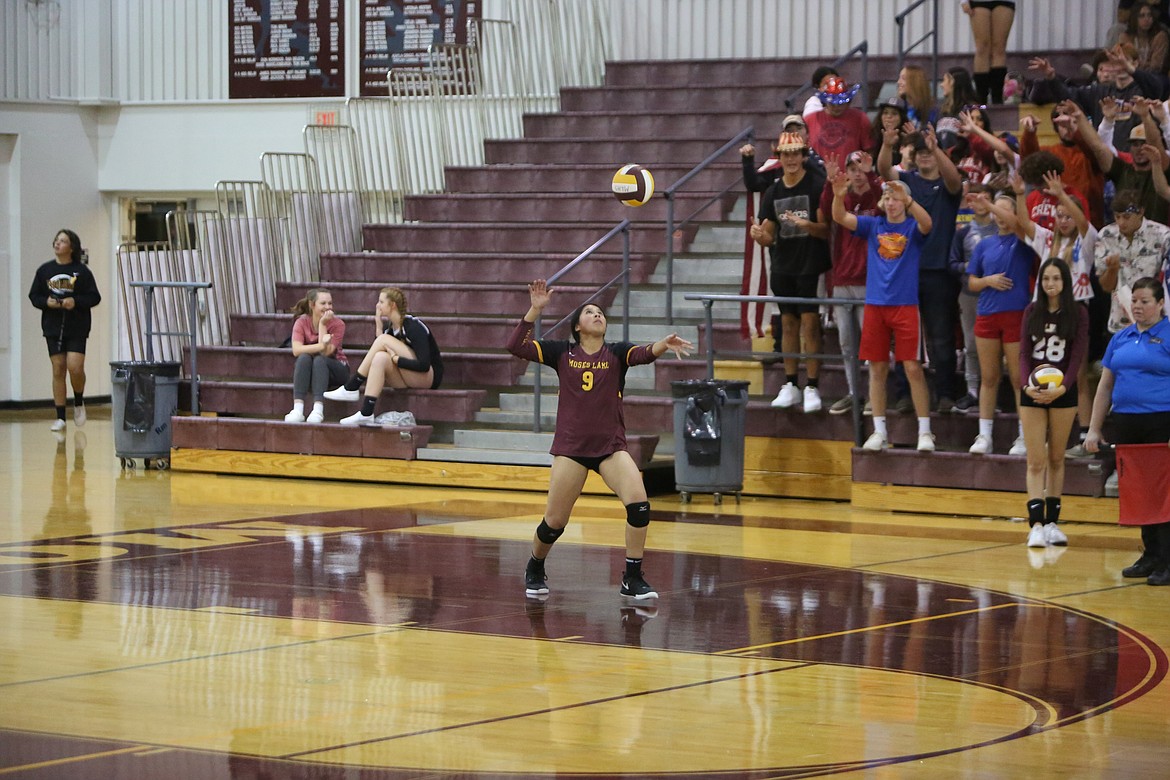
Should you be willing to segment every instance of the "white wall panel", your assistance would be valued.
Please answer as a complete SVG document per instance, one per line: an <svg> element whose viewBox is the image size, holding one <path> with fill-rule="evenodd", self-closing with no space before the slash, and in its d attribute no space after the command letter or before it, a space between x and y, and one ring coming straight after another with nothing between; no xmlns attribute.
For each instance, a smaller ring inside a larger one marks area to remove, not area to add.
<svg viewBox="0 0 1170 780"><path fill-rule="evenodd" d="M112 99L124 102L227 100L228 0L0 0L0 100ZM911 4L906 0L609 0L614 59L770 57L800 56L832 59L866 39L873 55L896 54L897 40L894 15ZM1008 52L1018 61L1035 49L1089 49L1104 42L1116 4L1110 0L1022 0ZM972 51L969 23L955 0L940 0L940 48L951 53ZM351 59L358 54L359 0L347 0L347 50ZM929 1L908 19L907 42L920 38L930 27ZM486 0L485 11L492 16L492 5L513 6L505 0Z"/></svg>
<svg viewBox="0 0 1170 780"><path fill-rule="evenodd" d="M800 0L611 0L615 59L702 58L811 56L831 58L868 39L871 54L896 54L897 36L894 17L911 4L910 0L823 0L817 3ZM1008 52L1022 54L1035 49L1091 49L1104 41L1116 4L1107 0L1022 0ZM950 52L968 52L974 49L968 19L959 9L958 0L940 0L940 50ZM908 17L905 36L908 43L920 38L932 27L929 1Z"/></svg>

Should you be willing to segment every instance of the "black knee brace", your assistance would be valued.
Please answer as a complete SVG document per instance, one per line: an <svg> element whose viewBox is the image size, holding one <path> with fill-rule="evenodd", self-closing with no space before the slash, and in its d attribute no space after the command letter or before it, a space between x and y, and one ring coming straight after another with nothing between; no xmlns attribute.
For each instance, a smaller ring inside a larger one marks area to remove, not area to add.
<svg viewBox="0 0 1170 780"><path fill-rule="evenodd" d="M543 518L536 530L536 536L542 543L550 545L554 544L557 540L564 532L564 528L557 529L548 526Z"/></svg>
<svg viewBox="0 0 1170 780"><path fill-rule="evenodd" d="M650 519L650 505L648 501L626 504L627 518L627 523L634 528L643 528L649 525Z"/></svg>

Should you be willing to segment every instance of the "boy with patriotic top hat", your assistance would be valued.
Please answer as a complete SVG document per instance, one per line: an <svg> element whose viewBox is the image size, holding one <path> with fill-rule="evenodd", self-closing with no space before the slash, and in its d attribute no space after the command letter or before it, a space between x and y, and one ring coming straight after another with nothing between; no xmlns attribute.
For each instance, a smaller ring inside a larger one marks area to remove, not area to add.
<svg viewBox="0 0 1170 780"><path fill-rule="evenodd" d="M808 148L802 136L792 133L783 133L778 140L777 151L781 166L781 175L762 197L758 215L750 230L751 238L770 252L772 294L779 297L817 298L819 277L830 267L827 224L818 219L819 200L826 179L804 167ZM780 303L782 333L781 350L786 354L817 354L821 352L821 330L818 304ZM797 357L784 357L785 378L782 389L772 403L772 407L789 408L803 401L804 412L820 411L822 404L818 388L819 360L809 359L806 365L807 382L803 393L797 388L798 362Z"/></svg>
<svg viewBox="0 0 1170 780"><path fill-rule="evenodd" d="M825 84L817 93L825 109L806 116L809 144L823 159L836 159L839 166L851 152L866 149L870 138L871 124L866 112L848 105L861 86L857 84L850 86L837 75L827 79Z"/></svg>

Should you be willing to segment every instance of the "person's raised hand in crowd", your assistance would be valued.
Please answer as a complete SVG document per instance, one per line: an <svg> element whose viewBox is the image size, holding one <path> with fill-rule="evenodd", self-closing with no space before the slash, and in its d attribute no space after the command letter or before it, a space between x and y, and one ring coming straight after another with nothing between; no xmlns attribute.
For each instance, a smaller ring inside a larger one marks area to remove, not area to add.
<svg viewBox="0 0 1170 780"><path fill-rule="evenodd" d="M1040 72L1045 80L1050 80L1056 78L1056 71L1047 58L1039 57L1033 57L1028 62L1028 69Z"/></svg>
<svg viewBox="0 0 1170 780"><path fill-rule="evenodd" d="M1025 114L1021 117L1019 125L1019 131L1022 133L1036 133L1038 125L1037 119L1034 116Z"/></svg>
<svg viewBox="0 0 1170 780"><path fill-rule="evenodd" d="M889 146L891 148L896 148L903 131L896 128L882 129L882 135L883 145Z"/></svg>
<svg viewBox="0 0 1170 780"><path fill-rule="evenodd" d="M1058 198L1065 192L1065 186L1059 174L1054 171L1048 171L1043 174L1044 186L1045 193Z"/></svg>
<svg viewBox="0 0 1170 780"><path fill-rule="evenodd" d="M1014 194L1018 197L1025 195L1026 191L1026 183L1020 175L1018 169L1013 171L1012 171L1008 178L1008 184Z"/></svg>
<svg viewBox="0 0 1170 780"><path fill-rule="evenodd" d="M835 197L844 198L848 191L850 183L847 174L843 171L838 170L828 177Z"/></svg>
<svg viewBox="0 0 1170 780"><path fill-rule="evenodd" d="M1122 108L1122 102L1112 96L1105 96L1099 103L1104 120L1111 123L1115 121Z"/></svg>
<svg viewBox="0 0 1170 780"><path fill-rule="evenodd" d="M755 149L754 144L748 143L740 147L739 152L741 156L746 157L754 157L755 153Z"/></svg>
<svg viewBox="0 0 1170 780"><path fill-rule="evenodd" d="M841 171L841 167L838 157L830 157L824 160L825 166L826 180L830 181Z"/></svg>
<svg viewBox="0 0 1170 780"><path fill-rule="evenodd" d="M862 172L868 174L873 172L874 168L874 160L871 154L865 151L858 151L858 164Z"/></svg>
<svg viewBox="0 0 1170 780"><path fill-rule="evenodd" d="M932 153L936 151L938 147L938 142L933 125L928 123L923 125L920 131L925 143L926 149Z"/></svg>
<svg viewBox="0 0 1170 780"><path fill-rule="evenodd" d="M1144 120L1144 118L1150 115L1150 100L1138 97L1133 100L1132 109L1132 113L1139 118Z"/></svg>
<svg viewBox="0 0 1170 780"><path fill-rule="evenodd" d="M973 118L971 112L964 110L959 112L959 117L961 128L961 134L966 135L977 134L978 125Z"/></svg>

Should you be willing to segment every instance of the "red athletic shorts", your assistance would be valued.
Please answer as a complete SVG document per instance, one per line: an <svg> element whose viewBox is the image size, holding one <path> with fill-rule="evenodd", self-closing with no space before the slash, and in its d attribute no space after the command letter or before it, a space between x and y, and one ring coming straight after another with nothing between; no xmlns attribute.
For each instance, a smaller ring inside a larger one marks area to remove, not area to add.
<svg viewBox="0 0 1170 780"><path fill-rule="evenodd" d="M870 361L887 361L889 355L891 338L893 339L895 360L899 362L919 359L920 337L918 306L909 305L890 306L865 304L862 331L859 349L859 359Z"/></svg>
<svg viewBox="0 0 1170 780"><path fill-rule="evenodd" d="M1023 311L1009 311L985 315L977 315L974 327L974 333L977 338L993 339L1006 343L1018 343L1020 339Z"/></svg>

